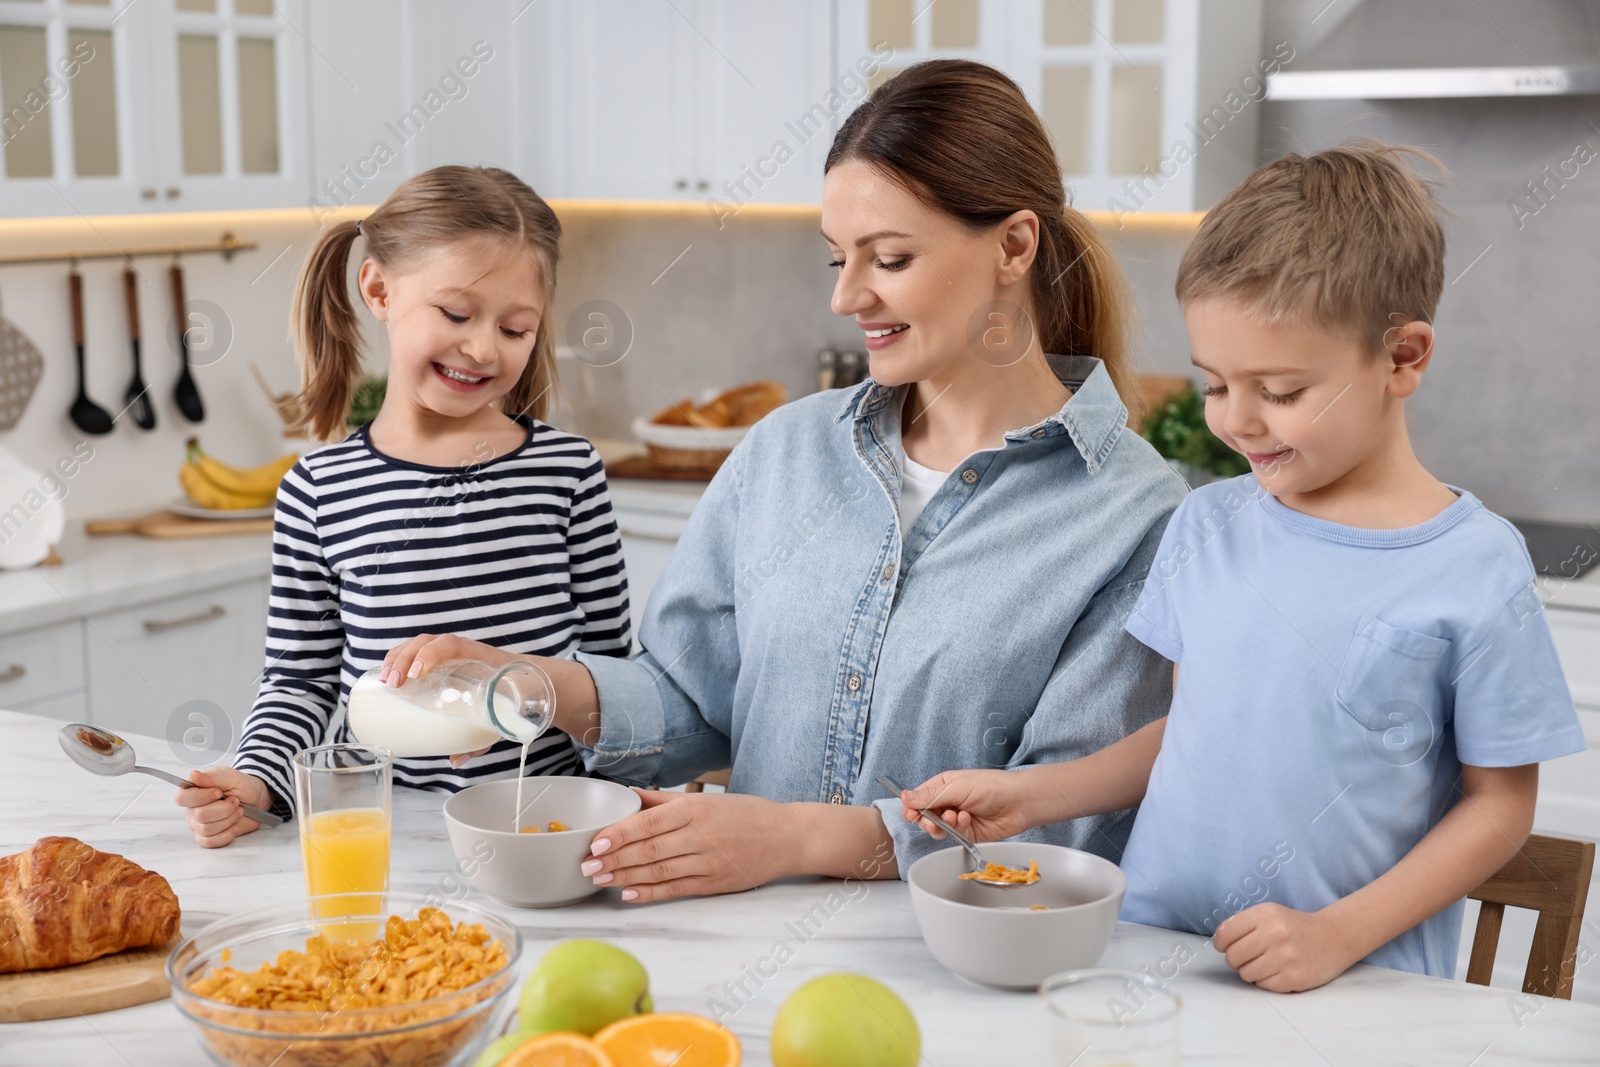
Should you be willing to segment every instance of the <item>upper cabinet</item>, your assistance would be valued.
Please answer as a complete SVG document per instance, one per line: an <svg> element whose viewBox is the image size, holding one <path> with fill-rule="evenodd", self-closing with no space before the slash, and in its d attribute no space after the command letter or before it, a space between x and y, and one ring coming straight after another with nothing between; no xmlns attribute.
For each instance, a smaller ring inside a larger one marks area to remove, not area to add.
<svg viewBox="0 0 1600 1067"><path fill-rule="evenodd" d="M1203 210L1252 169L1264 78L1293 56L1288 46L1261 47L1261 0L725 0L234 0L0 0L0 212L6 215L57 215L292 206L317 210L380 202L406 177L442 163L491 164L511 169L546 196L697 201L720 219L751 203L819 202L824 158L837 127L872 86L924 57L961 56L992 64L1013 77L1045 120L1078 207L1109 211Z"/></svg>
<svg viewBox="0 0 1600 1067"><path fill-rule="evenodd" d="M1261 0L937 0L838 0L838 55L841 68L885 45L893 53L871 80L875 85L915 62L934 57L968 58L995 66L1013 78L1043 119L1054 144L1076 207L1115 212L1204 210L1253 169L1259 104L1265 92L1265 76L1294 55L1285 45L1280 56L1261 48Z"/></svg>
<svg viewBox="0 0 1600 1067"><path fill-rule="evenodd" d="M0 3L0 100L5 134L0 139L0 191L6 215L65 215L282 206L305 200L307 165L303 138L305 40L295 21L303 5L265 0L6 0Z"/></svg>
<svg viewBox="0 0 1600 1067"><path fill-rule="evenodd" d="M550 40L562 42L550 65L560 75L551 86L549 140L551 193L562 196L701 201L714 211L731 211L751 202L819 201L822 164L833 127L824 121L820 129L808 117L829 91L833 30L829 4L717 0L560 0L546 5Z"/></svg>

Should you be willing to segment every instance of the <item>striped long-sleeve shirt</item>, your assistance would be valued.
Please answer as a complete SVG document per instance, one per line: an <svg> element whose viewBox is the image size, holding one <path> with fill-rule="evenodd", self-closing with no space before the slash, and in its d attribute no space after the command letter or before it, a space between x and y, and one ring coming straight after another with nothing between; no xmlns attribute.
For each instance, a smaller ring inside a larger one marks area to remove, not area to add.
<svg viewBox="0 0 1600 1067"><path fill-rule="evenodd" d="M288 816L292 787L290 761L295 752L315 745L353 740L344 723L330 736L330 723L353 683L396 645L420 633L453 633L522 654L563 657L579 650L623 657L630 648L629 607L621 546L600 460L589 442L522 415L529 438L520 449L486 462L453 467L428 467L384 456L371 445L366 429L305 455L283 479L277 496L265 668L257 698L246 722L233 766L261 777L274 794L274 811ZM395 782L450 793L490 778L515 777L521 746L503 739L457 770L446 756L395 759ZM581 774L581 764L567 735L552 731L535 742L528 755L528 774Z"/></svg>

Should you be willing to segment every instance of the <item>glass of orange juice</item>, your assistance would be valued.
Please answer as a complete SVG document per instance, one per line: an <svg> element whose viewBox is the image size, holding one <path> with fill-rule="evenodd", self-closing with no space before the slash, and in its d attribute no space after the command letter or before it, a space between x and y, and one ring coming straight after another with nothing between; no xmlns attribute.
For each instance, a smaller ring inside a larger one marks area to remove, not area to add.
<svg viewBox="0 0 1600 1067"><path fill-rule="evenodd" d="M390 857L392 773L393 756L387 749L357 744L333 744L303 750L293 757L295 804L309 897L322 898L332 894L351 894L336 900L314 901L315 918L379 913L388 886ZM364 936L360 932L350 931L347 936Z"/></svg>

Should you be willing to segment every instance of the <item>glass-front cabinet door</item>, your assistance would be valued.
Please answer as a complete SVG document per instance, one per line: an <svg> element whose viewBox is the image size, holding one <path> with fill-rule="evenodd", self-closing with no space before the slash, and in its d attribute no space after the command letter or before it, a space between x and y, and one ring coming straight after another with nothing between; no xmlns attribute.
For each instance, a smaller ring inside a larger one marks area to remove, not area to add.
<svg viewBox="0 0 1600 1067"><path fill-rule="evenodd" d="M296 0L10 0L0 3L0 217L107 214L168 210L199 210L298 205L305 200L303 65L305 44L293 22L304 5Z"/></svg>

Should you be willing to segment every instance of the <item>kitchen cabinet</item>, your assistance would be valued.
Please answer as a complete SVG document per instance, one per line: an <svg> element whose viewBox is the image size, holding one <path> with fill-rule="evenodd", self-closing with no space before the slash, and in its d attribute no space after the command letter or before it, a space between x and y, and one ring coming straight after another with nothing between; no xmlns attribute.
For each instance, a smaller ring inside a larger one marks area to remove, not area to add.
<svg viewBox="0 0 1600 1067"><path fill-rule="evenodd" d="M87 719L87 707L82 626L79 622L63 622L0 637L0 707L80 721Z"/></svg>
<svg viewBox="0 0 1600 1067"><path fill-rule="evenodd" d="M90 721L97 726L161 736L179 745L196 728L214 738L225 728L232 736L215 741L216 752L210 760L196 752L195 764L221 761L236 741L255 696L263 663L268 591L268 580L259 579L157 600L88 617L85 636ZM210 721L218 708L225 713L232 726ZM200 741L201 748L212 748L211 741ZM184 710L192 702L205 702Z"/></svg>
<svg viewBox="0 0 1600 1067"><path fill-rule="evenodd" d="M714 213L751 203L819 202L822 162L832 135L832 125L818 129L804 119L829 91L833 20L828 5L724 0L565 0L545 5L549 38L562 46L550 59L556 75L550 82L550 195L606 198L701 201Z"/></svg>
<svg viewBox="0 0 1600 1067"><path fill-rule="evenodd" d="M609 483L628 579L632 631L636 651L640 622L651 593L665 568L704 489L703 485L695 483L665 483L620 479Z"/></svg>
<svg viewBox="0 0 1600 1067"><path fill-rule="evenodd" d="M5 0L0 3L0 100L5 132L0 141L0 190L9 216L41 216L296 206L304 202L307 185L305 76L304 0Z"/></svg>
<svg viewBox="0 0 1600 1067"><path fill-rule="evenodd" d="M1551 631L1577 710L1587 744L1585 751L1542 764L1540 771L1539 804L1535 825L1543 832L1600 840L1600 612L1550 607L1547 611Z"/></svg>
<svg viewBox="0 0 1600 1067"><path fill-rule="evenodd" d="M870 80L874 87L907 66L932 57L966 58L992 65L1010 75L1040 114L1053 140L1075 207L1121 213L1205 210L1255 167L1256 131L1266 75L1294 57L1292 47L1261 42L1261 0L939 0L838 0L836 53L840 75L885 44L891 53Z"/></svg>

